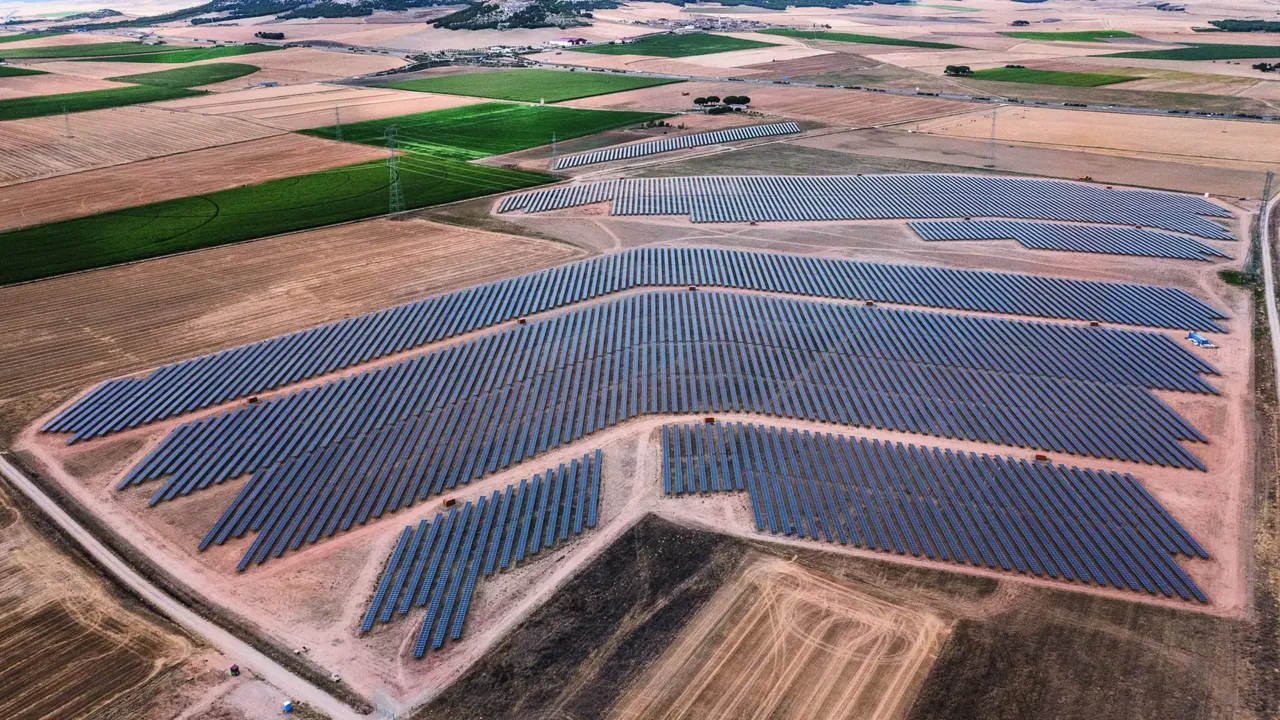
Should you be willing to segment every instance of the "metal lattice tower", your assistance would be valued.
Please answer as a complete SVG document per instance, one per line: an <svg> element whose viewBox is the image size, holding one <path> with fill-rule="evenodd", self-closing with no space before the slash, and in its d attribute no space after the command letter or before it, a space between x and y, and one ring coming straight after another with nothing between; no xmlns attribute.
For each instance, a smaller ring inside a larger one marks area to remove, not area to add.
<svg viewBox="0 0 1280 720"><path fill-rule="evenodd" d="M339 106L335 103L334 107L335 115L335 131L336 139L340 141L343 140L342 128L341 123Z"/></svg>
<svg viewBox="0 0 1280 720"><path fill-rule="evenodd" d="M386 146L389 152L388 160L389 180L389 215L405 211L405 202L400 182L398 170L398 156L397 151L398 143L396 126L392 125L387 127L384 133L387 141Z"/></svg>
<svg viewBox="0 0 1280 720"><path fill-rule="evenodd" d="M991 121L991 128L987 151L987 158L986 167L995 167L995 161L996 125L997 116L1000 106L997 105L993 110Z"/></svg>

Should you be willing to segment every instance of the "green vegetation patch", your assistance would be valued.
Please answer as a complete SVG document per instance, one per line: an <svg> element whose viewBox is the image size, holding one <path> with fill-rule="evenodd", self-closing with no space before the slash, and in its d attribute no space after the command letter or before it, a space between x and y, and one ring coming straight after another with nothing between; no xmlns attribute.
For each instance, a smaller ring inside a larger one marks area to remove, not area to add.
<svg viewBox="0 0 1280 720"><path fill-rule="evenodd" d="M62 32L25 32L16 34L4 35L0 35L0 43L5 43L16 42L66 34Z"/></svg>
<svg viewBox="0 0 1280 720"><path fill-rule="evenodd" d="M117 60L123 62L150 63L187 63L285 49L280 46L250 44L248 45L221 46L202 48L192 48L163 51L158 53L124 58Z"/></svg>
<svg viewBox="0 0 1280 720"><path fill-rule="evenodd" d="M639 77L604 73L559 71L555 70L528 69L452 75L390 83L382 87L414 91L439 93L517 101L537 102L542 99L553 102L606 94L684 81L672 79Z"/></svg>
<svg viewBox="0 0 1280 720"><path fill-rule="evenodd" d="M1090 31L1056 32L1026 31L1012 31L1000 33L1006 36L1022 39L1048 41L1101 42L1110 39L1140 37L1129 32L1114 30L1092 30Z"/></svg>
<svg viewBox="0 0 1280 720"><path fill-rule="evenodd" d="M973 72L969 77L982 80L1080 87L1095 87L1139 79L1133 76L1085 72L1074 72L1017 68L992 68Z"/></svg>
<svg viewBox="0 0 1280 720"><path fill-rule="evenodd" d="M1189 47L1163 50L1138 51L1109 54L1104 57L1115 57L1141 59L1184 60L1190 61L1203 60L1270 58L1280 58L1280 45L1210 44L1195 44Z"/></svg>
<svg viewBox="0 0 1280 720"><path fill-rule="evenodd" d="M147 73L135 74L108 78L114 81L168 88L187 88L216 83L241 77L257 72L259 68L253 65L236 63L210 63Z"/></svg>
<svg viewBox="0 0 1280 720"><path fill-rule="evenodd" d="M1210 21L1211 25L1221 31L1228 32L1251 32L1280 33L1280 21L1226 19Z"/></svg>
<svg viewBox="0 0 1280 720"><path fill-rule="evenodd" d="M341 125L342 140L377 146L386 145L385 131L390 126L396 126L399 147L415 153L458 159L472 159L511 152L549 144L554 140L563 140L670 116L662 113L594 110L552 106L503 103L484 103L473 105ZM333 126L302 131L313 136L337 139L339 132Z"/></svg>
<svg viewBox="0 0 1280 720"><path fill-rule="evenodd" d="M109 42L105 43L7 49L0 48L0 58L9 59L83 58L166 52L166 48L162 46L144 45L138 42Z"/></svg>
<svg viewBox="0 0 1280 720"><path fill-rule="evenodd" d="M203 94L205 92L183 88L161 87L141 85L92 91L17 98L0 102L0 121L10 120L56 114L64 112L78 112L183 98Z"/></svg>
<svg viewBox="0 0 1280 720"><path fill-rule="evenodd" d="M921 7L942 10L946 10L960 12L980 12L981 8L976 8L959 5L935 4L912 3L911 7Z"/></svg>
<svg viewBox="0 0 1280 720"><path fill-rule="evenodd" d="M957 48L961 46L951 44L930 42L839 32L813 31L774 28L760 31L761 33L803 39L869 44L914 47L941 49Z"/></svg>
<svg viewBox="0 0 1280 720"><path fill-rule="evenodd" d="M0 283L26 281L74 271L220 245L384 214L389 206L388 169L383 160L330 170L1 233L0 246L6 248L6 262L0 264ZM547 175L465 163L445 158L408 154L400 159L399 174L407 208L415 208L533 186L551 180Z"/></svg>
<svg viewBox="0 0 1280 720"><path fill-rule="evenodd" d="M49 73L28 68L24 68L4 65L0 65L0 77L7 77L48 74Z"/></svg>
<svg viewBox="0 0 1280 720"><path fill-rule="evenodd" d="M625 44L608 44L574 48L572 51L611 55L638 55L664 57L684 57L747 49L773 46L775 44L706 33L672 34L664 33L644 36Z"/></svg>

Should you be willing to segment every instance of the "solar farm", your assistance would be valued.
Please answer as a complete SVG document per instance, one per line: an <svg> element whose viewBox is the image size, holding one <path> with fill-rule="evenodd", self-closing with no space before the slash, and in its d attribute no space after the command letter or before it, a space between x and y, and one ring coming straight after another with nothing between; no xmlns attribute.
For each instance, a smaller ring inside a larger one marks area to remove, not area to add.
<svg viewBox="0 0 1280 720"><path fill-rule="evenodd" d="M0 265L0 303L13 319L0 353L0 566L0 627L20 628L21 660L0 683L0 706L12 717L263 718L739 718L1270 717L1280 701L1267 631L1280 559L1274 500L1276 400L1261 211L1277 191L1268 170L1280 132L1259 107L1279 97L1241 67L1188 59L1187 22L1209 23L1204 11L997 3L697 8L633 2L515 28L541 1L489 27L482 8L376 6L357 0L335 19L333 3L301 4L290 17L240 17L237 4L147 24L133 13L22 24L0 38L0 226L13 262ZM1203 119L1181 108L1214 83L1233 86ZM118 684L67 681L117 663ZM1118 79L1103 88L1052 80L1089 74ZM94 602L58 598L63 585Z"/></svg>

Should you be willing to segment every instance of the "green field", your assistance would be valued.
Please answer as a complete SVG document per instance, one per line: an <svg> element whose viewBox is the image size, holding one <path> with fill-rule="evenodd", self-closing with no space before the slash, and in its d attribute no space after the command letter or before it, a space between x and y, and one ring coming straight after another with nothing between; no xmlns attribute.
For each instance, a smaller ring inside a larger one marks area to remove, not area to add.
<svg viewBox="0 0 1280 720"><path fill-rule="evenodd" d="M424 92L431 92L506 100L534 102L544 99L548 102L556 102L683 81L670 79L637 77L605 73L559 71L555 70L526 69L479 73L471 73L388 83L381 87Z"/></svg>
<svg viewBox="0 0 1280 720"><path fill-rule="evenodd" d="M962 47L953 44L939 43L901 39L850 33L785 29L775 28L760 31L761 33L803 39L869 44L944 49Z"/></svg>
<svg viewBox="0 0 1280 720"><path fill-rule="evenodd" d="M45 72L27 68L23 68L4 65L0 65L0 77L9 77L29 75L33 75L48 74Z"/></svg>
<svg viewBox="0 0 1280 720"><path fill-rule="evenodd" d="M162 51L157 53L124 58L120 58L116 61L142 63L185 63L279 50L284 48L279 46L259 45L237 45L200 48L192 48Z"/></svg>
<svg viewBox="0 0 1280 720"><path fill-rule="evenodd" d="M958 12L980 12L981 9L958 5L932 4L912 3L911 7L922 7L934 9L955 11Z"/></svg>
<svg viewBox="0 0 1280 720"><path fill-rule="evenodd" d="M142 86L131 86L102 90L18 98L0 101L0 121L11 120L70 112L78 112L169 100L203 94L205 92L181 88Z"/></svg>
<svg viewBox="0 0 1280 720"><path fill-rule="evenodd" d="M0 48L0 58L9 59L87 58L145 53L158 53L167 51L164 46L144 45L138 42L109 42L103 43L42 47L7 49Z"/></svg>
<svg viewBox="0 0 1280 720"><path fill-rule="evenodd" d="M79 270L198 249L384 214L390 202L387 163L378 161L326 171L1 233L0 246L6 248L6 263L0 263L0 283L26 281ZM549 181L550 176L411 154L400 159L399 170L406 206L414 208L532 186Z"/></svg>
<svg viewBox="0 0 1280 720"><path fill-rule="evenodd" d="M1186 60L1261 59L1280 58L1280 45L1206 44L1195 44L1190 47L1164 50L1138 51L1109 54L1104 57L1116 57L1141 59Z"/></svg>
<svg viewBox="0 0 1280 720"><path fill-rule="evenodd" d="M1135 76L1084 72L1073 72L1002 67L975 71L970 77L981 80L1081 87L1096 87L1139 79Z"/></svg>
<svg viewBox="0 0 1280 720"><path fill-rule="evenodd" d="M216 83L241 77L257 72L259 68L253 65L237 63L210 63L154 72L128 75L109 78L114 81L168 88L187 88Z"/></svg>
<svg viewBox="0 0 1280 720"><path fill-rule="evenodd" d="M0 43L16 42L65 34L61 32L26 32L8 35L0 35Z"/></svg>
<svg viewBox="0 0 1280 720"><path fill-rule="evenodd" d="M484 103L473 105L342 125L341 134L343 140L378 146L386 145L385 128L396 125L400 147L421 154L458 159L472 159L511 152L550 144L553 138L563 140L670 116L661 113L594 110L552 106L503 103ZM333 126L302 131L313 136L336 139L338 134Z"/></svg>
<svg viewBox="0 0 1280 720"><path fill-rule="evenodd" d="M1108 39L1139 37L1137 35L1123 31L1111 30L1095 30L1091 31L1055 32L1021 31L1001 32L1002 35L1021 39L1051 41L1098 42L1102 42Z"/></svg>
<svg viewBox="0 0 1280 720"><path fill-rule="evenodd" d="M612 55L630 54L663 57L683 57L762 47L768 47L774 44L705 33L696 33L675 35L663 33L645 36L625 44L608 44L574 48L573 51Z"/></svg>

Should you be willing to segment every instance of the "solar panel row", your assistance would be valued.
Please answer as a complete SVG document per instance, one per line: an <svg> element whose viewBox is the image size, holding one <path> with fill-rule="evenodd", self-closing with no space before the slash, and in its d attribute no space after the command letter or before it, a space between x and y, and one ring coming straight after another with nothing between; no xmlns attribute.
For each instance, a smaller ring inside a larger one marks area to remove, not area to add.
<svg viewBox="0 0 1280 720"><path fill-rule="evenodd" d="M683 149L755 138L797 133L801 132L799 124L792 122L734 128L725 130L692 134L652 141L626 145L597 151L559 157L553 168L557 170L623 159L627 159Z"/></svg>
<svg viewBox="0 0 1280 720"><path fill-rule="evenodd" d="M964 220L960 221L921 221L908 224L923 240L987 240L1014 239L1027 248L1121 255L1142 256L1206 261L1214 257L1225 258L1231 257L1195 239L1169 233L1139 228L991 220Z"/></svg>
<svg viewBox="0 0 1280 720"><path fill-rule="evenodd" d="M361 625L362 633L371 630L376 623L389 623L395 614L405 615L411 607L428 607L414 649L415 657L422 657L428 649L440 649L447 639L457 641L461 636L478 580L533 558L594 526L600 491L601 455L599 450L562 465L463 505L404 529L384 570ZM514 559L510 550L519 537Z"/></svg>
<svg viewBox="0 0 1280 720"><path fill-rule="evenodd" d="M1224 227L1200 216L1231 217L1225 209L1197 196L1142 190L1116 190L1066 181L980 176L919 174L913 175L821 176L705 176L627 179L556 187L513 195L500 202L499 212L522 211L534 213L612 200L612 215L687 215L695 222L799 221L978 217L1052 220L1150 226L1212 239L1234 239Z"/></svg>
<svg viewBox="0 0 1280 720"><path fill-rule="evenodd" d="M697 285L1032 316L1223 332L1217 320L1226 316L1183 290L1134 284L1093 282L1025 275L703 248L644 248L609 255L438 296L365 315L163 366L143 378L109 379L46 423L43 431L73 433L70 442L101 436L262 392L513 319L639 287Z"/></svg>
<svg viewBox="0 0 1280 720"><path fill-rule="evenodd" d="M1132 475L995 456L740 423L663 426L664 490L668 495L748 491L757 529L777 534L1020 573L1208 602L1205 595L1174 559L1177 554L1206 558L1208 554Z"/></svg>

